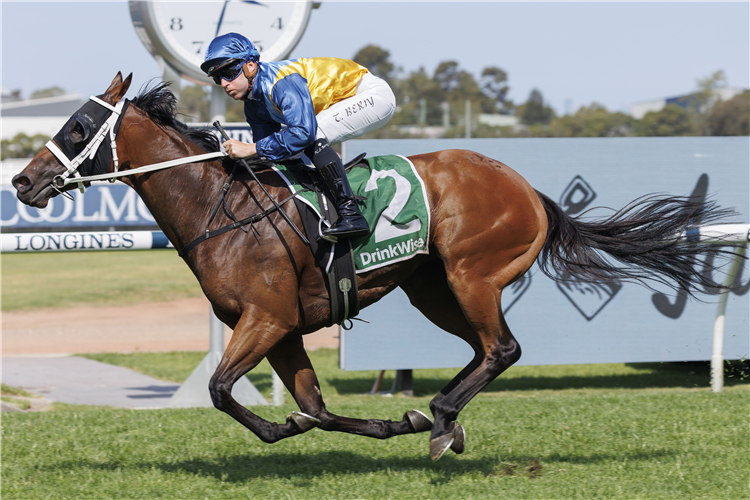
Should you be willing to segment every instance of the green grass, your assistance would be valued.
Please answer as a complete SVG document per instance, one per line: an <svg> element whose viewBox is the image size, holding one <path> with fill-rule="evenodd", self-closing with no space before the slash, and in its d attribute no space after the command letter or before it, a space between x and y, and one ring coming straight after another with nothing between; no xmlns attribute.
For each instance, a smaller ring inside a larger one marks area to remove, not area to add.
<svg viewBox="0 0 750 500"><path fill-rule="evenodd" d="M57 404L53 413L3 415L2 498L313 498L338 499L429 498L433 499L512 498L746 498L750 469L749 387L741 365L729 367L726 392L714 395L708 388L709 372L705 363L654 363L641 365L618 364L511 368L469 404L459 417L467 431L466 453L459 456L449 453L435 464L429 459L427 434L403 436L383 441L317 430L271 445L264 444L230 417L213 409L138 411ZM406 409L417 408L427 412L430 398L456 370L418 370L413 373L416 398L367 396L376 372L343 372L337 369L336 349L310 352L330 412L358 418L400 419ZM102 354L88 357L127 366L173 381L182 381L202 358L204 353L141 353L124 355ZM252 410L267 420L281 422L295 407L288 397L283 407L256 407ZM264 361L249 378L270 399L270 368Z"/></svg>
<svg viewBox="0 0 750 500"><path fill-rule="evenodd" d="M0 400L23 410L29 409L32 405L24 398L33 397L33 395L21 389L9 386L5 384L0 384Z"/></svg>
<svg viewBox="0 0 750 500"><path fill-rule="evenodd" d="M31 254L4 254L1 260L2 282L2 311L42 308L59 308L83 306L125 305L148 302L165 301L188 297L198 297L202 295L199 285L189 269L173 250L151 250L146 251L112 252L71 252Z"/></svg>
<svg viewBox="0 0 750 500"><path fill-rule="evenodd" d="M482 393L460 414L467 431L467 448L463 455L448 454L435 464L428 458L428 434L403 436L383 441L317 430L270 445L265 444L225 414L212 409L140 411L115 409L94 409L3 415L2 498L178 498L182 499L205 498L445 499L504 498L746 498L750 466L747 417L748 389L744 385L716 395L705 389L664 389L547 393ZM409 407L427 410L428 398L357 397L351 402L328 403L329 410L352 417L398 419ZM280 422L294 406L253 408L263 418Z"/></svg>
<svg viewBox="0 0 750 500"><path fill-rule="evenodd" d="M33 397L32 394L19 388L12 387L2 383L0 386L0 393L3 395L18 396L29 397Z"/></svg>
<svg viewBox="0 0 750 500"><path fill-rule="evenodd" d="M25 410L30 409L31 405L27 400L19 398L12 397L0 396L0 400L4 402L14 406L20 409Z"/></svg>

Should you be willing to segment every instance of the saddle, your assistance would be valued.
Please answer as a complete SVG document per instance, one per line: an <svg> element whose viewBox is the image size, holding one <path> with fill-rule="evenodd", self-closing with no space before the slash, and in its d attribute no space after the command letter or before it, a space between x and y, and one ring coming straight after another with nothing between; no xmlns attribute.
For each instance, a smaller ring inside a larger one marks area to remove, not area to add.
<svg viewBox="0 0 750 500"><path fill-rule="evenodd" d="M314 172L314 168L297 159L289 162L282 162L283 166L294 168L296 175L296 179L302 187L316 193L321 211L319 218L312 208L298 197L294 198L295 204L300 215L305 233L308 237L310 248L317 263L326 278L325 283L329 296L331 315L331 325L338 324L347 329L351 328L351 323L347 326L345 322L358 314L360 308L353 251L350 239L345 239L334 242L322 238L323 224L334 224L338 217L335 210L334 197L324 180ZM366 155L362 153L343 167L347 173L362 163ZM363 197L355 196L355 200L364 201Z"/></svg>
<svg viewBox="0 0 750 500"><path fill-rule="evenodd" d="M244 219L237 219L225 202L225 197L234 176L234 170L227 181L207 223L205 232L183 247L177 254L184 256L203 241L236 229L255 231L254 224L280 209L288 201L294 200L301 218L306 236L283 214L300 238L309 245L319 267L326 277L324 281L329 294L332 324L345 324L346 320L355 317L359 311L359 307L356 273L362 273L412 258L417 255L429 253L429 219L430 209L423 182L409 160L396 154L365 159L363 154L344 165L357 200L365 202L360 208L373 230L370 235L333 242L321 238L323 224L334 224L338 216L334 209L334 197L320 175L312 168L298 159L265 167L275 170L287 184L293 194L284 200L273 203L272 207ZM210 230L211 223L222 206L233 222L217 229Z"/></svg>

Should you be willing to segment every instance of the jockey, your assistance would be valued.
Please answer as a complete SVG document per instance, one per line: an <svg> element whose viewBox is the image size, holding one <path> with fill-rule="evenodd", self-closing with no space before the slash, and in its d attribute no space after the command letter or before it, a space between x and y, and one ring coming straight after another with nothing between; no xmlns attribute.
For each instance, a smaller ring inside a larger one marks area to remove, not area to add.
<svg viewBox="0 0 750 500"><path fill-rule="evenodd" d="M249 158L257 155L268 160L280 161L306 154L320 173L333 194L339 217L336 223L322 232L324 237L357 237L369 234L369 226L356 205L340 157L330 146L372 131L384 125L395 113L395 97L388 84L351 60L331 58L304 58L274 62L259 62L260 53L247 38L237 33L229 33L215 38L208 47L201 69L236 100L243 100L245 117L252 130L254 144L248 144L230 138L222 146L232 159Z"/></svg>

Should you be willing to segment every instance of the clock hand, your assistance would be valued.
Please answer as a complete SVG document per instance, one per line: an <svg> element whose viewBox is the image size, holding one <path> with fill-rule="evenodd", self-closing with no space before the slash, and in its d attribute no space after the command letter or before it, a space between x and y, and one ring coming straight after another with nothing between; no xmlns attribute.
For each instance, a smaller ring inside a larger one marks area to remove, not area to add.
<svg viewBox="0 0 750 500"><path fill-rule="evenodd" d="M226 9L227 4L232 0L225 0L217 26L215 37L219 35L220 30L223 19ZM259 2L255 0L240 0L244 3L248 3L265 7L269 7L269 5Z"/></svg>
<svg viewBox="0 0 750 500"><path fill-rule="evenodd" d="M218 36L226 9L226 7L229 2L229 0L225 0L223 6L217 26L217 28L215 36L216 37Z"/></svg>

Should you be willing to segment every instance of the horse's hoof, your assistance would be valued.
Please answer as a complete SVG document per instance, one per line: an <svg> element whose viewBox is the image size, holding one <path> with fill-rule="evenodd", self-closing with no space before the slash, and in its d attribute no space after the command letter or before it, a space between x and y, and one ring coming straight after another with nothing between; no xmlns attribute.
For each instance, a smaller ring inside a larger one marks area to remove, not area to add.
<svg viewBox="0 0 750 500"><path fill-rule="evenodd" d="M452 432L443 435L436 438L430 440L430 455L433 461L439 460L443 455L452 445L455 439Z"/></svg>
<svg viewBox="0 0 750 500"><path fill-rule="evenodd" d="M465 429L459 422L453 422L450 431L446 434L433 439L430 442L430 452L431 458L435 461L439 460L448 449L451 449L454 453L459 454L463 453L465 442Z"/></svg>
<svg viewBox="0 0 750 500"><path fill-rule="evenodd" d="M450 448L454 453L459 454L463 453L464 449L465 441L465 430L463 426L458 422L454 422L451 434L452 433L454 437L454 440L450 447Z"/></svg>
<svg viewBox="0 0 750 500"><path fill-rule="evenodd" d="M422 412L418 410L414 409L406 412L404 417L410 424L414 430L415 433L431 430L433 422L429 417Z"/></svg>
<svg viewBox="0 0 750 500"><path fill-rule="evenodd" d="M294 411L287 416L287 421L293 421L300 429L303 433L317 427L321 424L320 420L307 414L300 412Z"/></svg>

